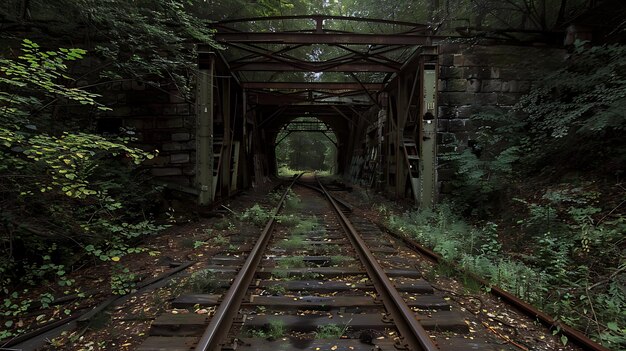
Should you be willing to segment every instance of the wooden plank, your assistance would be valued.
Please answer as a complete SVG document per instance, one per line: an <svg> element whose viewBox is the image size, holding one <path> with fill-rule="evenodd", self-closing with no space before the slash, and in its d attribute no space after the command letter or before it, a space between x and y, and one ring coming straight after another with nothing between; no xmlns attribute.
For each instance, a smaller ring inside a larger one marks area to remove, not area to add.
<svg viewBox="0 0 626 351"><path fill-rule="evenodd" d="M359 330L366 329L381 330L393 327L393 323L387 322L381 319L381 314L322 314L318 315L307 315L303 316L285 315L272 315L274 316L261 315L247 316L242 327L245 329L263 329L268 327L270 323L278 321L282 322L286 330L294 331L307 332L315 331L318 326L331 325L329 324L348 326L352 330ZM464 319L458 312L444 311L439 311L428 316L422 315L415 315L425 329L430 330L468 333L469 329Z"/></svg>
<svg viewBox="0 0 626 351"><path fill-rule="evenodd" d="M261 280L256 285L262 288L266 288L270 286L281 286L290 291L316 291L323 292L346 291L357 289L362 289L373 290L373 286L368 284L337 281L305 280L296 280L279 282L267 280ZM418 279L410 282L393 282L398 291L428 294L433 294L433 288L429 283L422 279Z"/></svg>
<svg viewBox="0 0 626 351"><path fill-rule="evenodd" d="M495 344L486 340L481 338L469 339L461 337L450 337L448 338L441 338L436 340L437 345L440 347L441 351L462 351L471 350L492 351L515 350L520 350L510 346L502 344Z"/></svg>
<svg viewBox="0 0 626 351"><path fill-rule="evenodd" d="M193 313L177 314L165 313L156 318L153 322L150 331L150 336L201 336L208 323L210 318L206 315L202 315Z"/></svg>
<svg viewBox="0 0 626 351"><path fill-rule="evenodd" d="M327 277L335 276L358 275L365 275L366 273L361 268L355 267L318 267L296 268L283 269L271 267L261 267L257 272L257 276L266 277L277 274L282 275L286 274L289 276L296 276L312 274L316 274ZM418 271L410 269L390 269L385 271L389 277L421 278L421 273ZM215 271L226 271L226 268L218 266Z"/></svg>
<svg viewBox="0 0 626 351"><path fill-rule="evenodd" d="M221 299L222 295L216 294L188 294L177 297L172 303L172 307L182 309L192 307L196 305L199 305L203 307L208 306L214 306L219 304Z"/></svg>
<svg viewBox="0 0 626 351"><path fill-rule="evenodd" d="M325 310L346 307L368 307L383 306L380 302L375 301L371 296L335 296L331 297L313 296L299 296L295 297L275 296L252 296L248 305L255 306L264 306L288 308L313 309ZM441 297L430 295L424 296L415 296L411 299L407 299L406 302L409 307L415 307L425 309L450 309L450 304Z"/></svg>
<svg viewBox="0 0 626 351"><path fill-rule="evenodd" d="M394 341L390 339L376 340L372 340L372 343L365 343L358 339L311 339L295 338L293 337L286 340L280 340L270 341L266 339L254 338L241 338L242 344L238 344L237 351L282 351L305 350L311 351L318 350L351 351L370 351L374 350L385 351L397 351L394 345Z"/></svg>
<svg viewBox="0 0 626 351"><path fill-rule="evenodd" d="M140 345L138 347L135 351L187 351L192 350L198 341L198 337L172 337L154 336L150 336Z"/></svg>

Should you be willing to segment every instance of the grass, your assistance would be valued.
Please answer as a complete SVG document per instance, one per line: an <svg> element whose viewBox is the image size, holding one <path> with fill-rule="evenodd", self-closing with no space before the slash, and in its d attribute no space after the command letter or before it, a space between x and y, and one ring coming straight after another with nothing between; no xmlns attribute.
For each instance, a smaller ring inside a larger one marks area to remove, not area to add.
<svg viewBox="0 0 626 351"><path fill-rule="evenodd" d="M292 256L290 257L286 257L279 260L277 260L277 267L280 268L304 268L308 266L304 260L304 256Z"/></svg>
<svg viewBox="0 0 626 351"><path fill-rule="evenodd" d="M331 266L338 266L350 261L351 261L355 260L351 257L344 256L338 255L334 255L330 257L330 262L329 262Z"/></svg>
<svg viewBox="0 0 626 351"><path fill-rule="evenodd" d="M309 217L311 218L303 219L298 223L296 225L292 230L292 234L297 235L304 235L309 233L313 231L318 228L319 224L319 223L316 217Z"/></svg>
<svg viewBox="0 0 626 351"><path fill-rule="evenodd" d="M333 324L327 324L329 325L318 326L315 335L315 339L337 339L341 337L345 332L347 330L347 326L341 326Z"/></svg>
<svg viewBox="0 0 626 351"><path fill-rule="evenodd" d="M217 282L214 273L208 269L204 269L193 273L187 280L184 284L184 290L193 293L204 294L211 293L215 291L217 287Z"/></svg>
<svg viewBox="0 0 626 351"><path fill-rule="evenodd" d="M301 235L292 235L287 239L280 242L279 242L277 246L286 250L295 251L300 250L306 247L305 238Z"/></svg>
<svg viewBox="0 0 626 351"><path fill-rule="evenodd" d="M496 224L488 222L474 226L467 223L448 205L443 204L432 210L424 210L395 215L381 207L381 213L387 219L385 224L392 232L412 238L440 254L445 264L440 266L435 273L448 275L449 266L453 261L463 270L484 278L489 283L500 287L554 316L558 316L560 321L583 330L588 330L592 337L609 347L626 343L626 315L613 312L623 309L626 299L623 289L618 288L618 279L611 279L611 273L603 273L608 279L597 281L591 272L599 269L601 262L613 259L616 252L616 244L622 241L626 221L622 215L615 222L595 223L590 224L579 218L574 215L591 213L593 209L570 206L565 214L561 213L561 225L544 228L546 232L534 233L534 224L547 222L547 210L542 207L538 210L533 207L528 211L537 215L538 219L523 217L517 222L526 241L523 246L504 251L501 244L506 242ZM470 292L480 290L479 283L460 272L458 276ZM594 256L584 249L586 237L594 237ZM521 248L532 249L532 254L520 255ZM594 310L593 316L579 313L586 310ZM590 293L588 286L594 286L595 291ZM618 267L608 271L619 271ZM552 209L551 218L556 216Z"/></svg>
<svg viewBox="0 0 626 351"><path fill-rule="evenodd" d="M229 238L226 237L221 234L218 234L210 239L210 243L213 245L217 246L221 246L225 245L229 243Z"/></svg>
<svg viewBox="0 0 626 351"><path fill-rule="evenodd" d="M285 326L283 321L277 320L271 320L268 325L266 329L251 329L246 332L247 336L250 337L262 338L270 340L275 340L280 338L284 336L286 332Z"/></svg>
<svg viewBox="0 0 626 351"><path fill-rule="evenodd" d="M266 290L269 294L276 296L280 296L285 294L286 292L286 290L284 286L275 284L267 287Z"/></svg>

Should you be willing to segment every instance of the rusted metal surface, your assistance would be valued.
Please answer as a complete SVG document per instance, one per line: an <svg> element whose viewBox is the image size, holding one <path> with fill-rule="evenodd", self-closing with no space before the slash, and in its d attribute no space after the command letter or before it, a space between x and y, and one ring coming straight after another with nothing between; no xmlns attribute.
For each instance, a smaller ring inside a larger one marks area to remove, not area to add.
<svg viewBox="0 0 626 351"><path fill-rule="evenodd" d="M386 34L338 33L295 33L263 32L249 33L243 32L235 32L233 33L216 33L214 39L219 42L232 43L263 43L286 44L339 44L362 45L432 45L434 41L443 40L441 38L424 35L407 34L403 35L399 34Z"/></svg>
<svg viewBox="0 0 626 351"><path fill-rule="evenodd" d="M242 87L248 89L296 89L300 90L304 89L315 90L362 90L363 88L376 91L383 89L383 84L375 83L361 83L363 84L346 82L242 82Z"/></svg>
<svg viewBox="0 0 626 351"><path fill-rule="evenodd" d="M298 20L309 19L316 22L316 29L319 27L320 23L326 20L335 20L370 23L409 27L414 31L418 30L425 31L430 29L429 25L414 22L379 19L359 17L341 16L314 14L312 15L303 15L281 16L252 17L219 21L219 22L214 25L222 27L228 24L265 21L286 20ZM402 30L406 31L409 29L405 28Z"/></svg>
<svg viewBox="0 0 626 351"><path fill-rule="evenodd" d="M239 271L231 286L224 296L223 301L217 309L207 328L206 328L195 349L197 351L216 351L221 349L221 344L229 331L235 317L248 288L252 281L255 273L255 269L263 257L263 253L271 236L270 233L273 226L275 217L282 207L289 191L285 191L282 196L277 206L245 262ZM293 179L288 189L292 186L299 177Z"/></svg>
<svg viewBox="0 0 626 351"><path fill-rule="evenodd" d="M341 223L352 241L371 279L377 287L377 291L381 296L384 303L404 341L412 350L421 350L432 351L439 350L430 337L411 309L390 281L387 275L354 227L340 209L334 199L324 188L322 184L318 181L319 186L323 191L337 215L341 219Z"/></svg>
<svg viewBox="0 0 626 351"><path fill-rule="evenodd" d="M309 63L296 65L291 63L277 62L245 62L241 63L235 63L231 64L231 71L273 71L296 72L376 72L397 72L400 70L400 66L393 67L387 64L365 63L342 63L336 64L314 63Z"/></svg>

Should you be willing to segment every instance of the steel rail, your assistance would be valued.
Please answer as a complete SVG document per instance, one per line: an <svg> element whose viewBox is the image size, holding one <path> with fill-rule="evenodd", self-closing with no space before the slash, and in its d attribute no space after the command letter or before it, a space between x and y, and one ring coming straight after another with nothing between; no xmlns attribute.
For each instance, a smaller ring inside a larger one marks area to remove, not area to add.
<svg viewBox="0 0 626 351"><path fill-rule="evenodd" d="M272 215L265 226L260 236L234 280L228 291L223 297L222 301L216 311L195 348L195 351L216 351L220 350L238 312L242 301L254 277L256 270L271 236L270 234L276 216L283 206L289 190L301 175L299 175L293 179L288 188L282 196Z"/></svg>
<svg viewBox="0 0 626 351"><path fill-rule="evenodd" d="M405 344L412 350L438 351L438 348L431 339L429 335L419 322L411 309L390 281L384 270L380 265L362 238L346 216L343 214L334 198L330 195L321 183L316 179L325 196L331 204L349 238L356 250L370 277L374 282L385 306L393 319L398 330Z"/></svg>

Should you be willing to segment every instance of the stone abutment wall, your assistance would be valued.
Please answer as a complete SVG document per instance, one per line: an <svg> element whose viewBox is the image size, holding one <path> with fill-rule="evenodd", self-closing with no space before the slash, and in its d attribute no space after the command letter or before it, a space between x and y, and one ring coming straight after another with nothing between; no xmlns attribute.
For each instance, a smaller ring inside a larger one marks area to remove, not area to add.
<svg viewBox="0 0 626 351"><path fill-rule="evenodd" d="M506 111L511 109L523 95L529 92L535 82L549 70L559 66L564 59L565 51L557 48L501 45L473 45L447 44L439 47L438 119L438 177L440 192L443 196L450 191L448 182L453 176L452 171L440 157L446 153L463 151L474 137L477 127L470 118L477 113L499 110Z"/></svg>

